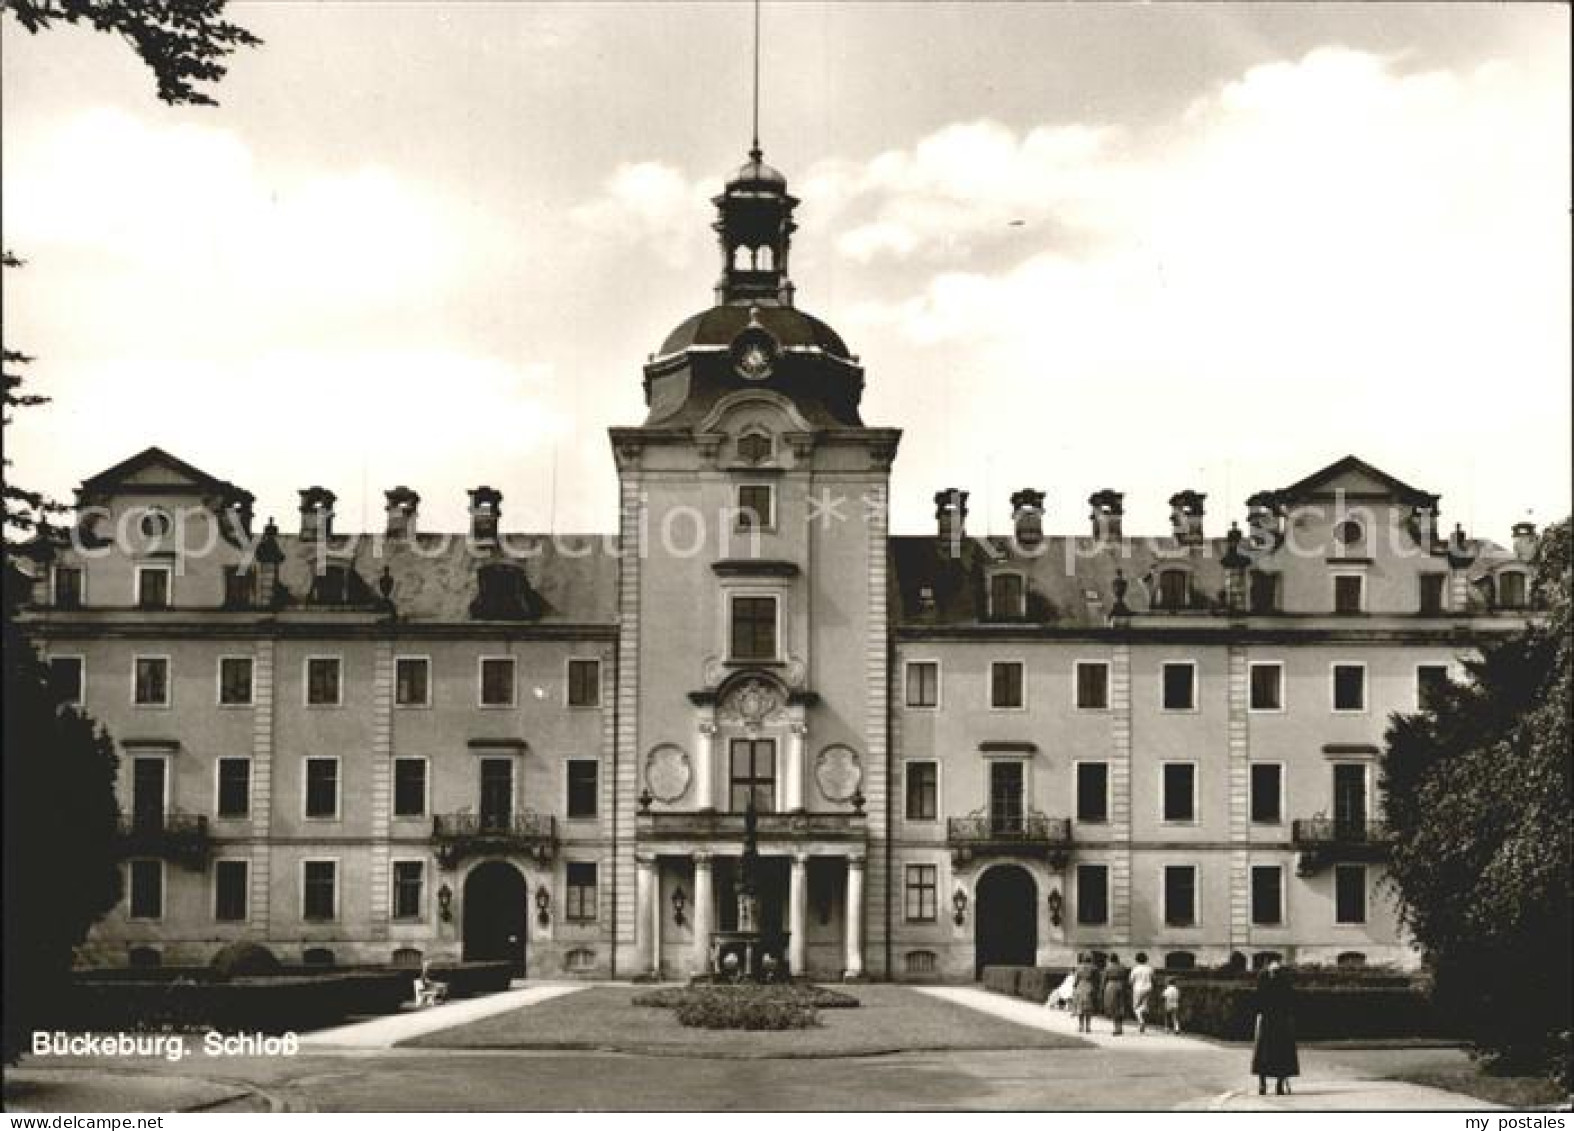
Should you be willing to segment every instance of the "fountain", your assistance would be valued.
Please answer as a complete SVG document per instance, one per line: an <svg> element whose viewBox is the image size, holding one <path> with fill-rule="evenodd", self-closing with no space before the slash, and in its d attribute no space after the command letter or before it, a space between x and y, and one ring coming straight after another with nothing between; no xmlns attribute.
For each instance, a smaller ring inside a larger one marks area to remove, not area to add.
<svg viewBox="0 0 1574 1131"><path fill-rule="evenodd" d="M754 799L751 795L744 817L744 845L740 863L737 891L737 921L735 930L712 932L710 946L710 976L716 980L751 981L756 982L786 980L791 974L786 962L788 936L783 932L775 932L768 936L761 930L758 887L759 857L757 842L758 816Z"/></svg>

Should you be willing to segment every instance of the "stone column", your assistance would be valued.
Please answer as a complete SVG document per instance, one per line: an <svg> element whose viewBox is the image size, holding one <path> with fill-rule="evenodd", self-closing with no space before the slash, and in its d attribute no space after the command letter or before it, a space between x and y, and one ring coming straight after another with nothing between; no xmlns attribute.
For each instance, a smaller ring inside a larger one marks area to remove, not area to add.
<svg viewBox="0 0 1574 1131"><path fill-rule="evenodd" d="M783 768L783 812L798 812L804 810L804 764L807 729L807 723L795 720L789 724L786 742L785 762Z"/></svg>
<svg viewBox="0 0 1574 1131"><path fill-rule="evenodd" d="M861 856L848 858L845 924L846 953L845 958L845 977L856 978L863 976L863 954L864 904L863 888L865 859Z"/></svg>
<svg viewBox="0 0 1574 1131"><path fill-rule="evenodd" d="M651 960L649 968L653 976L660 978L662 969L663 902L661 896L660 864L658 858L652 858L650 868L651 876L650 889L649 922L651 941Z"/></svg>
<svg viewBox="0 0 1574 1131"><path fill-rule="evenodd" d="M710 974L710 951L711 935L715 928L715 916L712 874L712 859L708 853L695 853L694 861L693 947L692 974Z"/></svg>
<svg viewBox="0 0 1574 1131"><path fill-rule="evenodd" d="M699 811L715 809L713 791L714 761L714 746L716 730L712 709L706 707L696 725L695 754L695 806Z"/></svg>
<svg viewBox="0 0 1574 1131"><path fill-rule="evenodd" d="M636 857L635 969L641 972L651 969L659 945L652 929L655 924L652 910L658 902L654 891L655 879L655 862L653 857L641 855Z"/></svg>
<svg viewBox="0 0 1574 1131"><path fill-rule="evenodd" d="M788 908L789 916L789 945L787 958L791 973L795 977L803 976L807 969L807 854L794 852L791 862Z"/></svg>

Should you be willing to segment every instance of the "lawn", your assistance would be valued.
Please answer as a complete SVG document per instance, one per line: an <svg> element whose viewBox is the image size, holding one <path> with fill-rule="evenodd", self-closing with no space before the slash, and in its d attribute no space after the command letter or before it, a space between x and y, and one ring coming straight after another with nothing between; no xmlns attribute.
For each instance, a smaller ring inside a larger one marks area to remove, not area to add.
<svg viewBox="0 0 1574 1131"><path fill-rule="evenodd" d="M1087 1047L1085 1042L1064 1035L1027 1028L896 986L860 985L849 989L861 1002L859 1008L820 1010L821 1027L786 1031L724 1031L680 1027L673 1010L632 1005L642 987L595 987L406 1042L408 1046L453 1049L596 1049L659 1055L738 1059L861 1056L907 1051L961 1049L1061 1049Z"/></svg>
<svg viewBox="0 0 1574 1131"><path fill-rule="evenodd" d="M1397 1079L1467 1095L1483 1101L1513 1108L1541 1107L1569 1102L1569 1094L1549 1078L1537 1076L1495 1075L1473 1066L1456 1071L1400 1075Z"/></svg>

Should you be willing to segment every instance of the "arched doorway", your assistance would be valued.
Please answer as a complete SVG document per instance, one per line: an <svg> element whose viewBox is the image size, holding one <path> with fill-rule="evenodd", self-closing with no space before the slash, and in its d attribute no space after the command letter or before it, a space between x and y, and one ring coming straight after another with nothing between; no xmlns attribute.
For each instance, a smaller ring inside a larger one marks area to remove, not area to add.
<svg viewBox="0 0 1574 1131"><path fill-rule="evenodd" d="M524 878L517 868L503 861L490 861L478 865L470 871L465 881L463 896L463 958L467 961L511 961L522 976L526 969L526 941L528 933L528 890Z"/></svg>
<svg viewBox="0 0 1574 1131"><path fill-rule="evenodd" d="M976 977L980 976L985 965L1035 965L1037 943L1037 886L1029 871L1017 865L1006 864L992 867L981 875L976 885L974 905Z"/></svg>

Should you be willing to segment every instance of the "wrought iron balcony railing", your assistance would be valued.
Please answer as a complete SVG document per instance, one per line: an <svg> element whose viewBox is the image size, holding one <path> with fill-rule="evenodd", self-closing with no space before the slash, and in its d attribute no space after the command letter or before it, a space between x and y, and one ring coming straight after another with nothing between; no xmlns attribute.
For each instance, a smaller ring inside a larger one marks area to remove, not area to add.
<svg viewBox="0 0 1574 1131"><path fill-rule="evenodd" d="M743 841L745 819L743 814L712 811L644 811L636 815L636 835L638 839L661 840ZM862 811L851 812L799 812L787 813L765 812L757 814L757 835L761 840L804 838L824 840L863 840L867 834L867 817Z"/></svg>
<svg viewBox="0 0 1574 1131"><path fill-rule="evenodd" d="M1062 867L1071 847L1072 829L1070 818L1050 817L1031 809L1023 814L986 814L978 812L947 820L947 841L955 864L963 865L975 857L993 855L1026 855L1046 858L1053 866Z"/></svg>
<svg viewBox="0 0 1574 1131"><path fill-rule="evenodd" d="M204 868L211 852L212 842L206 817L176 812L146 812L119 815L118 834L120 850L124 856L153 856L173 860L193 868Z"/></svg>
<svg viewBox="0 0 1574 1131"><path fill-rule="evenodd" d="M487 854L526 855L540 861L550 860L555 854L557 843L556 819L550 815L526 811L507 815L464 813L434 815L432 837L435 854L446 869L467 857Z"/></svg>
<svg viewBox="0 0 1574 1131"><path fill-rule="evenodd" d="M1298 854L1297 869L1300 874L1308 874L1337 861L1356 862L1379 860L1386 856L1392 837L1385 824L1378 820L1317 817L1292 820L1292 843Z"/></svg>

